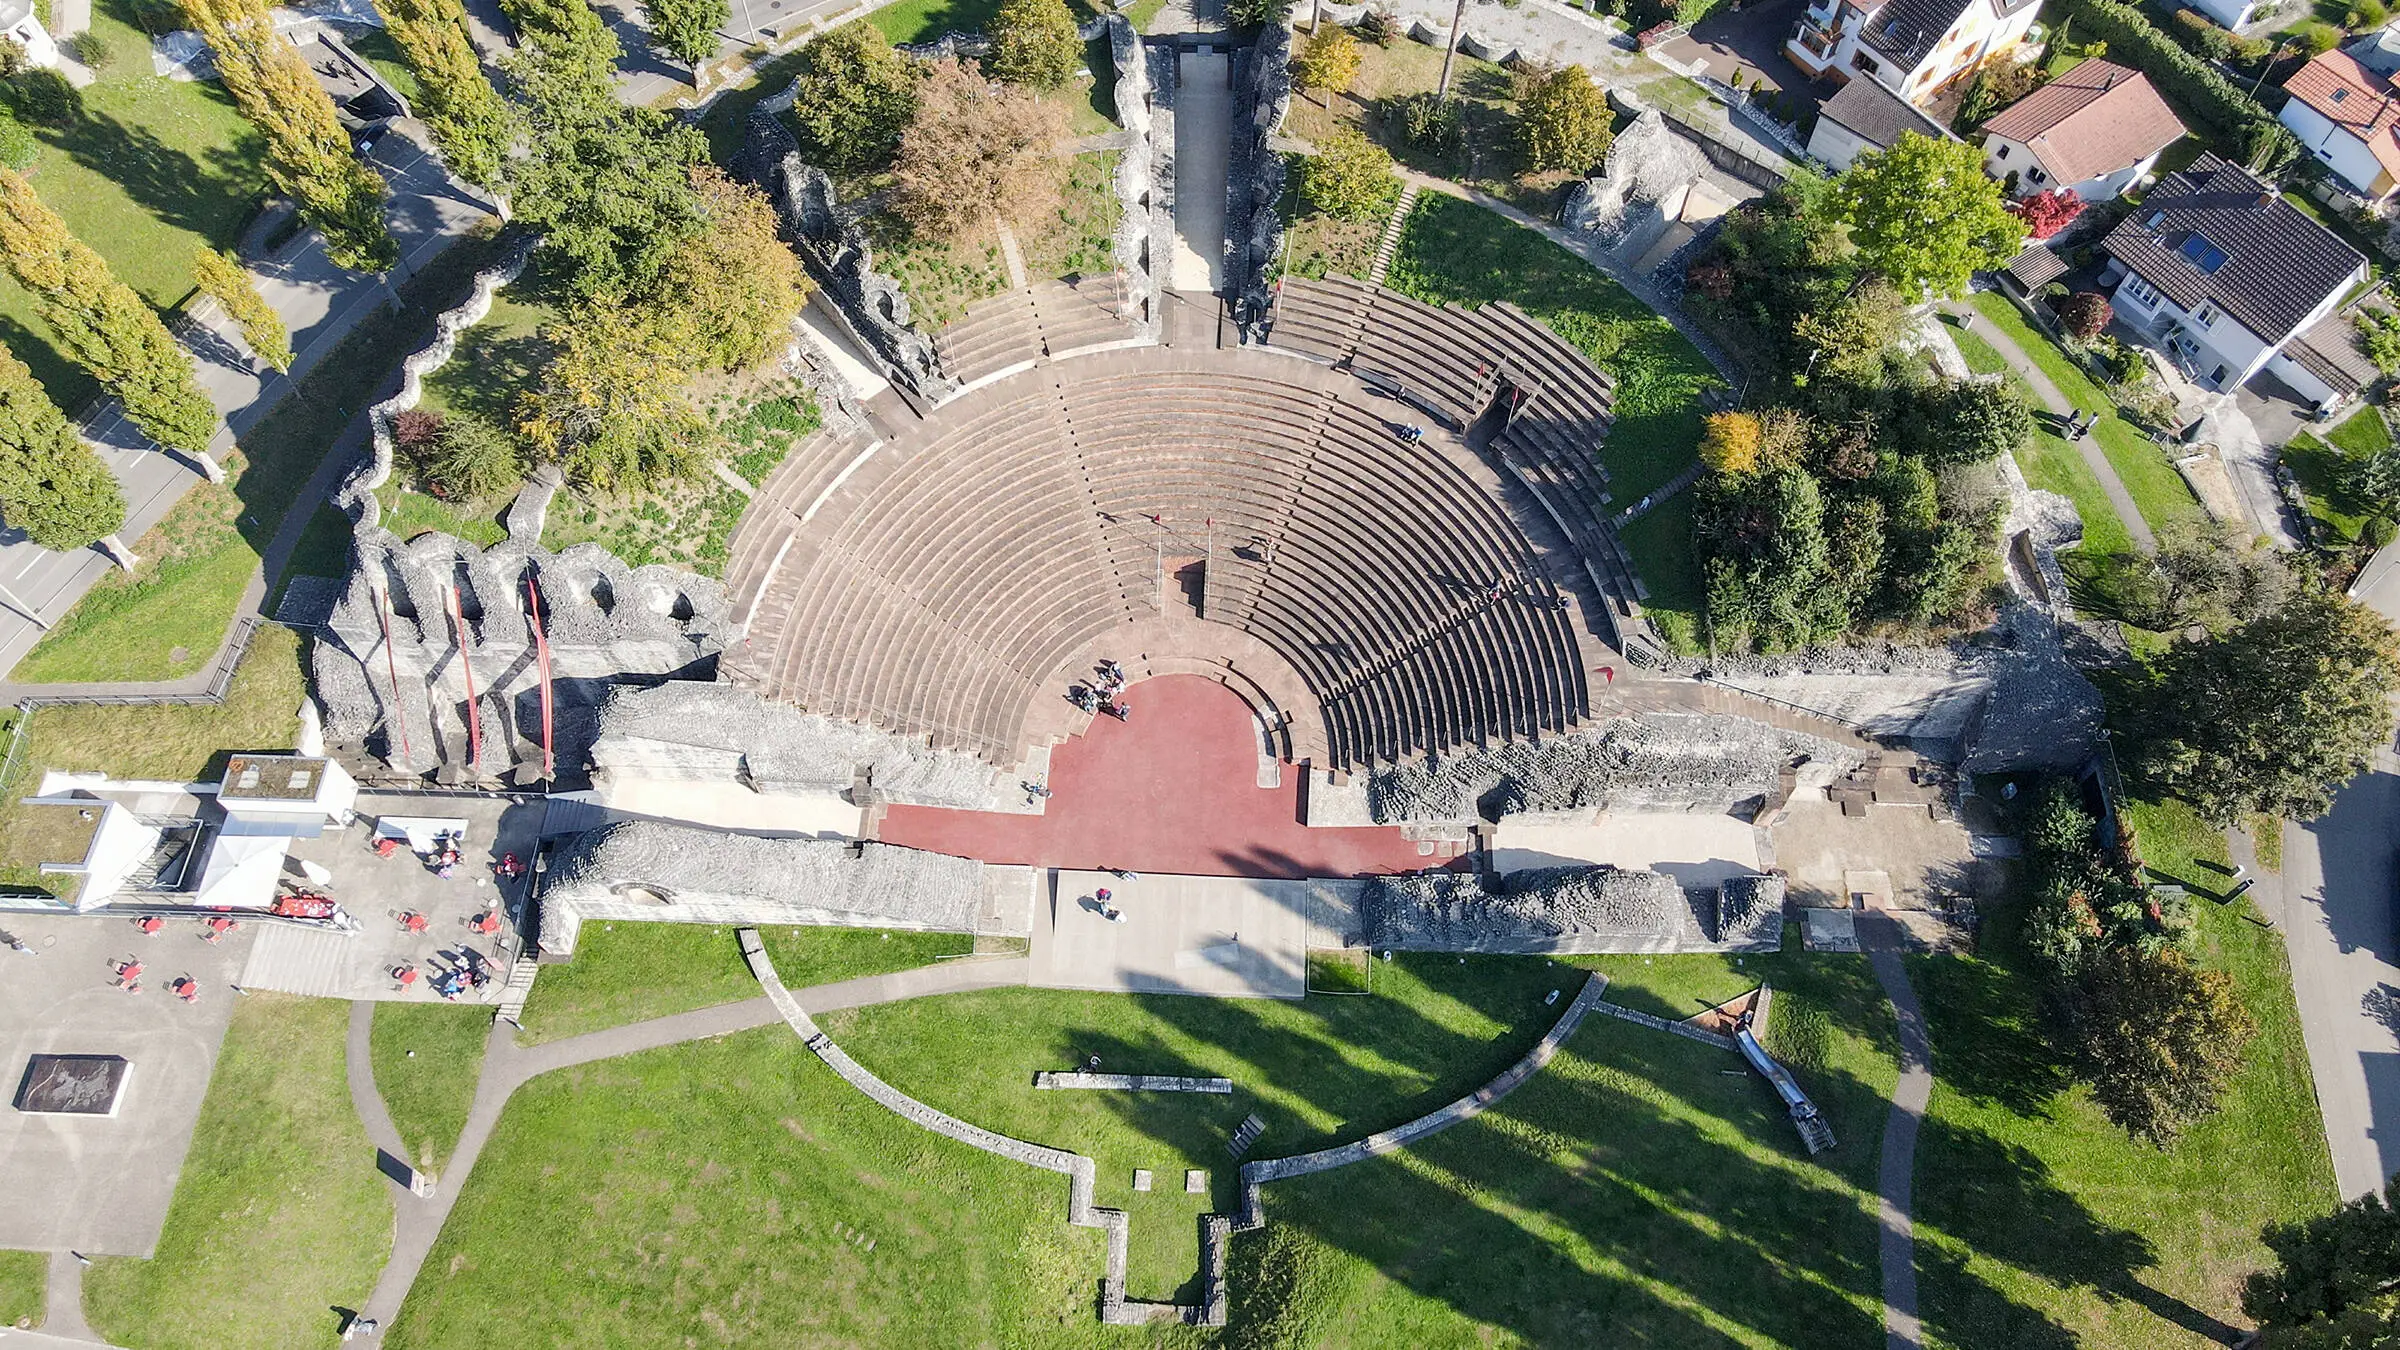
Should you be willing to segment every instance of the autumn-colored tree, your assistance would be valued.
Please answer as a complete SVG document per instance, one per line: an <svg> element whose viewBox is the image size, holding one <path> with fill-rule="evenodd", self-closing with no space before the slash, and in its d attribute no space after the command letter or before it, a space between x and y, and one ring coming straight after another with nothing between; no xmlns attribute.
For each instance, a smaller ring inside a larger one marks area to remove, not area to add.
<svg viewBox="0 0 2400 1350"><path fill-rule="evenodd" d="M62 551L83 548L119 529L125 519L125 499L114 475L79 437L24 364L0 348L0 518L41 547Z"/></svg>
<svg viewBox="0 0 2400 1350"><path fill-rule="evenodd" d="M387 30L421 87L414 109L425 122L447 167L465 181L488 188L498 185L514 127L514 117L485 74L467 35L467 20L460 0L375 0Z"/></svg>
<svg viewBox="0 0 2400 1350"><path fill-rule="evenodd" d="M710 428L682 391L692 366L680 329L653 309L616 309L587 301L542 331L555 353L537 388L521 396L517 428L536 452L561 464L573 478L604 489L632 489L678 476L697 462Z"/></svg>
<svg viewBox="0 0 2400 1350"><path fill-rule="evenodd" d="M2098 336L2113 318L2113 309L2107 297L2096 291L2076 292L2059 306L2059 316L2070 335L2081 341L2089 341Z"/></svg>
<svg viewBox="0 0 2400 1350"><path fill-rule="evenodd" d="M354 152L330 99L297 49L278 32L263 0L184 0L185 14L212 50L221 80L246 118L260 130L267 144L267 171L270 183L297 203L304 217L324 234L328 257L338 265L358 272L381 273L396 264L399 255L381 213L386 185Z"/></svg>
<svg viewBox="0 0 2400 1350"><path fill-rule="evenodd" d="M1063 0L1003 0L987 31L992 44L987 63L992 76L1010 83L1046 90L1059 88L1084 64L1084 48L1075 18Z"/></svg>
<svg viewBox="0 0 2400 1350"><path fill-rule="evenodd" d="M156 443L197 456L216 474L206 449L219 423L215 408L196 385L192 360L139 295L115 277L102 257L73 237L62 220L41 201L25 178L0 168L0 243L10 271L35 297L36 311L57 335L64 352L121 402L128 418Z"/></svg>
<svg viewBox="0 0 2400 1350"><path fill-rule="evenodd" d="M1737 410L1708 414L1704 420L1704 431L1699 448L1700 459L1713 471L1723 475L1736 476L1753 472L1759 464L1762 435L1760 418Z"/></svg>
<svg viewBox="0 0 2400 1350"><path fill-rule="evenodd" d="M954 239L994 216L1033 220L1053 209L1065 168L1052 149L1069 129L1064 109L1021 89L987 81L974 63L948 59L932 63L919 87L919 107L902 141L895 167L894 209L911 228L933 239Z"/></svg>
<svg viewBox="0 0 2400 1350"><path fill-rule="evenodd" d="M1323 138L1318 153L1301 161L1299 185L1303 199L1315 210L1340 219L1363 222L1389 211L1402 188L1390 153L1359 132L1345 127Z"/></svg>
<svg viewBox="0 0 2400 1350"><path fill-rule="evenodd" d="M1361 44L1348 30L1332 26L1320 26L1290 63L1295 85L1308 91L1329 95L1347 93L1358 74L1362 60Z"/></svg>
<svg viewBox="0 0 2400 1350"><path fill-rule="evenodd" d="M801 47L790 116L812 161L830 169L853 169L880 166L888 160L917 112L917 71L870 22L860 19L832 30Z"/></svg>
<svg viewBox="0 0 2400 1350"><path fill-rule="evenodd" d="M2086 204L2071 187L2038 192L2009 204L2009 208L2023 223L2026 234L2038 241L2051 239L2082 213Z"/></svg>
<svg viewBox="0 0 2400 1350"><path fill-rule="evenodd" d="M294 359L287 330L280 316L265 302L248 273L232 258L204 245L195 247L192 257L194 276L201 290L218 301L242 331L245 340L256 356L278 372L288 372Z"/></svg>
<svg viewBox="0 0 2400 1350"><path fill-rule="evenodd" d="M685 335L681 343L695 367L706 363L732 370L752 366L786 340L807 294L797 258L778 236L776 213L762 193L732 179L712 165L700 165L690 171L707 226L681 243L666 261L657 302L662 321L679 326Z"/></svg>

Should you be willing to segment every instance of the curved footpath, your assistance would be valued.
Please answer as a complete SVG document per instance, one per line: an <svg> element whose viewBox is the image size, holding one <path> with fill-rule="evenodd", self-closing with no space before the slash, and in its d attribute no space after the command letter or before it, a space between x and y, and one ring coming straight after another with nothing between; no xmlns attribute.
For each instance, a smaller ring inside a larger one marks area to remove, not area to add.
<svg viewBox="0 0 2400 1350"><path fill-rule="evenodd" d="M1898 1033L1899 1071L1882 1140L1879 1174L1880 1259L1888 1350L1919 1350L1923 1343L1914 1260L1913 1210L1914 1150L1932 1088L1930 1036L1922 1008L1908 980L1903 955L1907 948L1904 932L1882 915L1863 916L1861 937L1871 969L1895 1012Z"/></svg>
<svg viewBox="0 0 2400 1350"><path fill-rule="evenodd" d="M469 1115L434 1195L421 1198L394 1184L396 1225L392 1252L360 1315L391 1326L510 1097L526 1081L554 1070L779 1023L784 1019L772 1000L758 997L528 1047L517 1045L512 1025L494 1022ZM934 995L1024 985L1031 963L1021 958L961 961L816 986L798 992L811 1008L823 1012ZM354 1003L348 1043L348 1074L353 1098L376 1146L405 1160L405 1151L374 1086L369 1041L372 1006Z"/></svg>

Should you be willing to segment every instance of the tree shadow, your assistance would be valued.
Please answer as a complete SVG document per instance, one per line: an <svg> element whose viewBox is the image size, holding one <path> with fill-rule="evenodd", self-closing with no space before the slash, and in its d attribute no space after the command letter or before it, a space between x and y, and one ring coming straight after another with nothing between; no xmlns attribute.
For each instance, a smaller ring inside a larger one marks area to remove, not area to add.
<svg viewBox="0 0 2400 1350"><path fill-rule="evenodd" d="M150 129L106 112L84 114L64 127L43 132L46 142L95 173L102 174L160 222L215 240L227 231L227 223L248 213L239 207L253 202L260 192L262 141L244 124L230 145L210 147L198 156L168 143Z"/></svg>

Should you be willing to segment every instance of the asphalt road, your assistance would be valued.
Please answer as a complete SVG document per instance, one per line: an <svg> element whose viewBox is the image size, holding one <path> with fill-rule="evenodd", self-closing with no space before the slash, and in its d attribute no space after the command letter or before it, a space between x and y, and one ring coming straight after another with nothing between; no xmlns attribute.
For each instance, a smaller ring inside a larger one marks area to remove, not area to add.
<svg viewBox="0 0 2400 1350"><path fill-rule="evenodd" d="M2340 1190L2345 1198L2379 1189L2400 1167L2400 969L2400 914L2395 914L2395 855L2400 852L2400 762L2386 749L2375 768L2344 787L2327 816L2311 823L2285 825L2283 891L2293 986Z"/></svg>

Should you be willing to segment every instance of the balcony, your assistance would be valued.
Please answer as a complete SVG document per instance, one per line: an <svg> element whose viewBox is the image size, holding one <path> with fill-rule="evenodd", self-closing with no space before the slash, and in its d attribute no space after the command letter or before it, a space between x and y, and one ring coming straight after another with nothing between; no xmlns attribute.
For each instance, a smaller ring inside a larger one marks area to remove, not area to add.
<svg viewBox="0 0 2400 1350"><path fill-rule="evenodd" d="M1832 63L1839 39L1837 33L1805 21L1796 25L1793 35L1786 43L1786 50L1793 60L1812 75L1820 73Z"/></svg>

